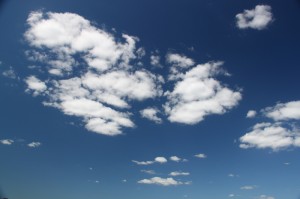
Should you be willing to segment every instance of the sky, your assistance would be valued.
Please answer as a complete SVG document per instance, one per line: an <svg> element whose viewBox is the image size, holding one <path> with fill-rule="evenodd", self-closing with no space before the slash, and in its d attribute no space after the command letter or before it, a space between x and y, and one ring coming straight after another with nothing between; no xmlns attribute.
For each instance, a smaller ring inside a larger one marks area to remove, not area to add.
<svg viewBox="0 0 300 199"><path fill-rule="evenodd" d="M300 0L247 0L243 1L201 0L154 0L150 1L132 0L73 1L69 0L30 0L22 2L14 0L1 0L0 6L0 197L12 199L77 199L81 198L94 199L224 199L228 198L247 199L300 199L300 161L299 157L300 139L300 38Z"/></svg>

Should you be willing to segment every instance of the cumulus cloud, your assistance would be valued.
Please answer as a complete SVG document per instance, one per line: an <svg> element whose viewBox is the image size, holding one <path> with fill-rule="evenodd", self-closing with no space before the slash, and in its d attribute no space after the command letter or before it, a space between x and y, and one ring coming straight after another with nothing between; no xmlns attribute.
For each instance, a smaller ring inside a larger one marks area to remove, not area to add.
<svg viewBox="0 0 300 199"><path fill-rule="evenodd" d="M202 159L207 158L207 155L206 155L202 153L194 155L196 157Z"/></svg>
<svg viewBox="0 0 300 199"><path fill-rule="evenodd" d="M172 161L178 162L182 161L182 158L175 156L171 156L169 159Z"/></svg>
<svg viewBox="0 0 300 199"><path fill-rule="evenodd" d="M168 175L173 176L187 176L191 174L188 172L175 171L173 172L172 172Z"/></svg>
<svg viewBox="0 0 300 199"><path fill-rule="evenodd" d="M157 108L149 107L148 108L141 110L140 113L142 117L150 120L155 122L156 123L162 123L162 119L157 116L157 115L159 112L159 110Z"/></svg>
<svg viewBox="0 0 300 199"><path fill-rule="evenodd" d="M39 142L32 142L27 145L27 146L31 148L37 148L41 146L41 143Z"/></svg>
<svg viewBox="0 0 300 199"><path fill-rule="evenodd" d="M257 112L254 110L249 110L247 113L246 118L254 118L256 116Z"/></svg>
<svg viewBox="0 0 300 199"><path fill-rule="evenodd" d="M8 139L2 139L1 141L0 139L0 143L4 145L12 145L14 142L14 140Z"/></svg>
<svg viewBox="0 0 300 199"><path fill-rule="evenodd" d="M216 79L216 74L224 74L224 71L220 67L223 62L209 62L211 63L202 64L196 66L185 73L181 72L176 74L176 77L172 78L177 80L174 85L173 90L164 93L168 100L164 107L165 111L168 116L169 121L174 122L192 125L202 121L206 116L214 114L223 114L237 105L241 98L241 92L231 90Z"/></svg>
<svg viewBox="0 0 300 199"><path fill-rule="evenodd" d="M150 165L155 163L159 163L162 164L167 163L167 159L164 157L157 157L152 161L140 161L132 160L132 162L136 163L138 165Z"/></svg>
<svg viewBox="0 0 300 199"><path fill-rule="evenodd" d="M300 101L290 101L292 102L283 103L279 103L275 106L273 107L269 107L263 110L262 111L266 117L270 118L276 121L285 120L291 120L291 119L295 120L299 120L300 118Z"/></svg>
<svg viewBox="0 0 300 199"><path fill-rule="evenodd" d="M265 5L257 5L254 9L250 10L244 10L244 12L236 15L236 23L237 27L241 29L245 29L250 28L260 30L264 29L272 22L273 18L273 16L271 10L271 6Z"/></svg>
<svg viewBox="0 0 300 199"><path fill-rule="evenodd" d="M155 75L145 69L141 69L132 63L146 54L143 48L136 49L136 44L138 38L124 34L120 38L108 32L93 26L92 23L79 15L71 13L58 13L37 11L30 14L27 20L28 28L24 35L25 39L32 48L32 50L25 52L29 60L37 62L43 66L49 74L48 78L43 80L33 75L26 78L26 82L28 86L27 91L32 91L34 95L42 95L46 97L43 103L45 105L57 108L65 114L80 117L85 124L87 130L101 134L112 136L122 134L122 128L133 128L135 125L131 118L132 113L130 111L132 101L142 101L148 99L152 99L161 95L162 91L160 85L163 80L161 76Z"/></svg>
<svg viewBox="0 0 300 199"><path fill-rule="evenodd" d="M190 182L184 182L178 181L172 178L164 178L158 177L154 177L149 179L144 179L137 182L140 184L152 184L164 186L174 186L187 184L186 185L190 184Z"/></svg>
<svg viewBox="0 0 300 199"><path fill-rule="evenodd" d="M180 67L185 68L189 67L195 64L194 60L191 60L193 59L187 57L184 55L182 55L174 53L168 53L166 56L166 62L171 65Z"/></svg>
<svg viewBox="0 0 300 199"><path fill-rule="evenodd" d="M286 126L285 126L281 123L259 123L253 126L251 130L251 131L247 133L240 138L240 143L241 141L240 147L245 149L250 148L270 148L274 150L278 150L293 146L298 147L300 147L299 143L300 135L300 131L292 127Z"/></svg>

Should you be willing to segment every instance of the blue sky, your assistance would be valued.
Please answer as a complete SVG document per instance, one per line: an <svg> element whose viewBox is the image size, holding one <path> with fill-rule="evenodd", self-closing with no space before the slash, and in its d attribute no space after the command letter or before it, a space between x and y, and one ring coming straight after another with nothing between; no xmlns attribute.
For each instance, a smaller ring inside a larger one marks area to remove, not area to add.
<svg viewBox="0 0 300 199"><path fill-rule="evenodd" d="M0 197L31 199L50 198L75 199L79 198L132 199L213 199L228 198L251 199L296 199L300 197L299 169L300 125L299 61L300 45L300 0L246 1L197 0L179 1L159 1L117 0L109 1L31 0L24 2L0 0L0 110Z"/></svg>

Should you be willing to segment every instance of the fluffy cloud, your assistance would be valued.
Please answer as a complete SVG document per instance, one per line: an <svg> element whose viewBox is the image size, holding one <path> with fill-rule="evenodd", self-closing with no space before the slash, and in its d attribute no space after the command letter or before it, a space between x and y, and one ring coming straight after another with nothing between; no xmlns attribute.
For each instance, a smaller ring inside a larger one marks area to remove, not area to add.
<svg viewBox="0 0 300 199"><path fill-rule="evenodd" d="M189 172L185 172L175 171L173 172L172 172L168 175L173 176L187 176L191 174Z"/></svg>
<svg viewBox="0 0 300 199"><path fill-rule="evenodd" d="M157 157L152 161L140 161L132 160L132 162L136 163L138 165L150 165L155 163L159 163L162 164L167 163L167 159L164 157Z"/></svg>
<svg viewBox="0 0 300 199"><path fill-rule="evenodd" d="M265 28L272 22L273 18L271 10L271 7L267 5L257 5L254 9L250 10L244 10L244 12L236 15L236 23L238 28L242 29L251 28L259 30L261 30Z"/></svg>
<svg viewBox="0 0 300 199"><path fill-rule="evenodd" d="M138 183L143 184L152 184L164 186L174 186L186 184L187 185L191 183L189 182L184 182L178 181L172 178L164 178L158 177L154 177L150 179L145 179L138 181Z"/></svg>
<svg viewBox="0 0 300 199"><path fill-rule="evenodd" d="M0 143L4 145L12 145L14 142L14 140L8 139L2 139L4 140L0 140Z"/></svg>
<svg viewBox="0 0 300 199"><path fill-rule="evenodd" d="M278 103L276 106L267 108L262 111L265 115L265 116L277 121L282 120L289 120L293 119L297 120L300 119L300 101L290 101L292 102L282 103Z"/></svg>
<svg viewBox="0 0 300 199"><path fill-rule="evenodd" d="M246 117L249 118L254 118L256 116L257 112L254 110L249 110L247 113Z"/></svg>
<svg viewBox="0 0 300 199"><path fill-rule="evenodd" d="M236 106L241 98L241 93L238 91L234 91L228 88L215 78L216 75L224 72L220 67L223 62L211 62L205 64L196 66L185 73L177 73L175 77L171 79L177 80L172 91L164 92L168 100L164 107L165 111L168 116L169 121L174 122L193 125L205 119L203 118L212 114L224 114L230 109Z"/></svg>
<svg viewBox="0 0 300 199"><path fill-rule="evenodd" d="M160 111L156 108L149 107L149 108L144 109L140 111L141 116L144 118L146 118L150 120L155 122L156 123L162 123L162 119L157 116L157 115L159 112Z"/></svg>
<svg viewBox="0 0 300 199"><path fill-rule="evenodd" d="M160 61L160 56L158 55L151 55L150 58L150 64L153 66L158 67L162 67Z"/></svg>
<svg viewBox="0 0 300 199"><path fill-rule="evenodd" d="M300 137L300 133L297 129L290 127L286 126L286 127L281 123L259 123L255 125L254 126L249 133L247 133L243 136L240 139L241 144L240 145L241 148L270 148L274 150L278 150L283 149L289 147L296 146L300 147L299 142Z"/></svg>
<svg viewBox="0 0 300 199"><path fill-rule="evenodd" d="M46 92L47 87L45 83L45 82L42 81L34 76L30 76L28 77L27 77L25 81L28 87L26 91L29 92L33 92L33 95L38 95L44 92L45 90Z"/></svg>
<svg viewBox="0 0 300 199"><path fill-rule="evenodd" d="M195 64L195 63L192 59L187 57L184 55L177 54L173 53L168 53L166 56L166 62L171 65L180 67L185 68L189 67Z"/></svg>
<svg viewBox="0 0 300 199"><path fill-rule="evenodd" d="M300 147L300 131L298 127L292 121L300 119L300 101L292 101L285 103L279 103L273 107L268 107L261 110L264 116L274 120L274 122L261 122L254 125L251 130L241 137L240 138L240 147L245 149L250 148L259 148L263 149L266 148L270 148L275 151L291 147Z"/></svg>
<svg viewBox="0 0 300 199"><path fill-rule="evenodd" d="M182 161L182 159L176 156L171 156L170 159L172 161L178 162Z"/></svg>
<svg viewBox="0 0 300 199"><path fill-rule="evenodd" d="M94 26L87 20L77 14L69 13L55 13L51 12L45 13L39 11L30 13L27 22L29 27L24 35L27 42L33 49L26 52L28 59L35 62L39 62L49 74L49 78L44 80L39 79L35 76L30 76L25 79L28 86L27 91L32 91L34 95L42 95L46 97L43 103L45 105L57 108L66 114L80 117L85 124L87 130L101 134L112 136L122 134L122 128L126 127L131 128L135 126L131 118L132 113L130 111L132 101L141 101L162 95L160 85L163 80L162 76L157 76L146 70L140 69L136 65L131 63L142 57L145 53L143 48L136 49L136 44L138 38L124 34L119 38L105 31Z"/></svg>
<svg viewBox="0 0 300 199"><path fill-rule="evenodd" d="M202 153L194 155L196 157L202 159L207 158L207 155L206 155Z"/></svg>
<svg viewBox="0 0 300 199"><path fill-rule="evenodd" d="M31 148L36 148L41 146L41 143L39 142L32 142L27 145L27 146Z"/></svg>

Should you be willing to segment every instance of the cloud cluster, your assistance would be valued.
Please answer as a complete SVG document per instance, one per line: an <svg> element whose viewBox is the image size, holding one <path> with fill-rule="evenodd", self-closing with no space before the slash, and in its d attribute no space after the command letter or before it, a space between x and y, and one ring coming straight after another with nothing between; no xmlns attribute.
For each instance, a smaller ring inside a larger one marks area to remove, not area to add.
<svg viewBox="0 0 300 199"><path fill-rule="evenodd" d="M195 124L201 121L207 116L213 114L223 114L237 105L241 98L241 91L235 91L229 88L215 77L219 74L225 74L221 68L222 62L212 62L196 65L194 60L181 54L173 53L167 53L166 62L169 66L168 82L172 89L163 92L162 85L166 83L163 77L143 68L142 57L146 55L143 47L137 48L138 38L126 34L114 35L105 30L99 28L86 19L79 15L71 13L60 13L36 11L31 12L27 20L28 29L23 35L31 48L25 52L29 60L38 64L42 73L28 76L25 80L27 87L26 91L31 93L35 96L40 95L44 97L44 105L55 107L65 114L81 118L87 130L101 134L112 136L122 134L124 128L134 128L135 124L132 118L133 103L162 97L167 101L163 103L163 110L153 107L149 107L140 111L141 116L157 123L162 123L162 118L157 114L166 115L169 121L187 124ZM160 57L158 50L150 58L152 65L159 65Z"/></svg>
<svg viewBox="0 0 300 199"><path fill-rule="evenodd" d="M230 109L236 106L242 97L240 92L232 90L224 85L216 79L216 75L220 74L225 72L220 67L223 62L212 62L204 64L200 64L185 72L174 71L171 79L176 80L173 90L165 92L167 98L167 102L164 106L165 111L170 121L180 123L193 125L205 119L205 117L212 114L224 114Z"/></svg>
<svg viewBox="0 0 300 199"><path fill-rule="evenodd" d="M275 151L291 147L300 147L300 131L298 127L294 125L293 120L300 120L300 101L291 101L293 102L281 103L278 104L273 107L266 108L261 111L264 115L266 117L274 120L274 122L263 122L255 124L251 129L251 130L241 137L240 138L240 147L245 149L248 148L270 148Z"/></svg>
<svg viewBox="0 0 300 199"><path fill-rule="evenodd" d="M11 145L17 142L22 142L25 140L15 140L17 141L10 139L2 139L1 141L0 139L0 144L7 145ZM28 143L27 146L31 148L35 148L40 147L42 143L40 142L30 142L32 143Z"/></svg>
<svg viewBox="0 0 300 199"><path fill-rule="evenodd" d="M41 80L34 76L30 76L25 79L28 86L28 91L32 91L34 96L41 94L47 97L43 104L60 109L64 113L82 118L86 128L90 131L111 136L121 134L123 127L135 127L134 123L130 118L131 114L129 111L131 101L141 101L159 96L162 92L160 88L160 82L163 78L155 75L144 69L138 69L132 62L138 58L140 54L140 49L136 50L136 44L137 38L123 34L121 39L107 32L94 26L87 20L77 14L67 13L44 13L40 11L30 13L27 22L29 27L24 35L30 46L35 49L28 53L29 59L44 64L50 78L45 80Z"/></svg>
<svg viewBox="0 0 300 199"><path fill-rule="evenodd" d="M241 29L245 29L250 28L260 30L264 29L272 22L273 18L271 10L271 7L267 5L257 5L254 9L250 10L244 10L244 12L236 15L236 23L237 27Z"/></svg>
<svg viewBox="0 0 300 199"><path fill-rule="evenodd" d="M138 183L143 184L152 184L164 186L170 186L185 185L183 184L187 185L191 183L192 182L183 182L176 180L172 178L166 178L156 177L152 177L154 178L147 179L143 179L139 181L138 182Z"/></svg>

